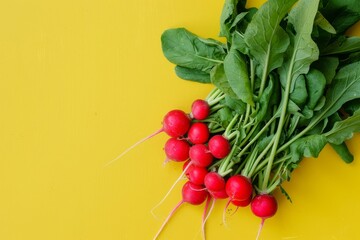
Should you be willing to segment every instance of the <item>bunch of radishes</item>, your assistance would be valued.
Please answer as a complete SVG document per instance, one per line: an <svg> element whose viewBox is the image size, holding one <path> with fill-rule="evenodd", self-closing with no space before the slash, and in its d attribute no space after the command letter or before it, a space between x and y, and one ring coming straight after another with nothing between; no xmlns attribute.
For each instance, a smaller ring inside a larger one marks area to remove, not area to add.
<svg viewBox="0 0 360 240"><path fill-rule="evenodd" d="M235 1L225 1L220 21L220 36L227 38L225 43L209 38L202 38L184 28L176 28L165 30L161 37L162 49L165 57L175 65L175 73L179 78L196 82L213 84L215 88L205 100L193 101L191 113L188 114L180 110L172 110L163 118L163 126L160 130L138 142L112 161L116 160L141 142L161 132L167 133L170 137L165 144L164 149L168 160L184 162L183 172L168 193L185 175L188 179L182 190L182 199L171 212L156 235L156 239L174 212L184 203L196 205L206 202L203 217L203 227L217 199L229 199L225 209L230 204L241 207L250 205L253 213L262 219L258 237L265 219L273 216L277 210L277 202L272 193L278 188L289 198L282 186L283 182L290 179L291 172L297 168L304 157L317 157L328 142L346 163L353 162L353 157L346 144L355 132L360 132L360 57L359 37L349 37L345 35L346 30L360 20L360 15L357 7L358 1L335 1L303 0L269 0L258 9L246 7L246 1Z"/></svg>
<svg viewBox="0 0 360 240"><path fill-rule="evenodd" d="M246 162L239 164L234 164L232 159L236 157L237 142L239 135L236 125L239 119L237 113L227 125L227 127L220 129L211 125L213 116L219 109L220 101L224 98L224 94L220 90L216 89L209 96L206 100L198 99L193 102L191 108L191 113L188 114L183 111L178 109L169 111L165 116L163 120L163 127L160 131L167 133L170 137L166 142L164 148L166 156L166 161L184 162L183 167L183 173L179 179L184 175L188 178L187 182L183 185L182 192L182 199L171 212L154 239L158 237L164 227L179 206L185 202L194 205L200 205L206 201L203 218L203 234L205 238L204 224L211 211L216 199L228 199L224 212L230 203L238 207L245 207L251 204L251 209L254 214L262 219L261 228L265 219L273 216L277 210L277 200L270 194L255 194L250 175L239 174L245 166ZM209 204L212 200L212 205L209 211Z"/></svg>

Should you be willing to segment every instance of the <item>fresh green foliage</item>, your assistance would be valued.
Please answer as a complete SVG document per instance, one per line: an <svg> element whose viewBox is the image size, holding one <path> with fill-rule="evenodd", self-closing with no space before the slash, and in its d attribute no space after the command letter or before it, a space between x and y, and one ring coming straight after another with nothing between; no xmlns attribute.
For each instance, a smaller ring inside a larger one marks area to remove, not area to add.
<svg viewBox="0 0 360 240"><path fill-rule="evenodd" d="M246 0L226 0L224 5L223 8L220 20L220 36L225 37L230 40L231 38L231 31L230 31L233 26L233 23L235 19L239 16L238 13L240 13L246 10L245 8ZM238 19L240 18L242 17L238 17Z"/></svg>
<svg viewBox="0 0 360 240"><path fill-rule="evenodd" d="M232 89L225 73L224 66L224 64L219 64L213 68L210 74L211 80L212 83L223 92L231 97L236 99L237 97L233 90Z"/></svg>
<svg viewBox="0 0 360 240"><path fill-rule="evenodd" d="M322 109L318 113L314 118L313 122L318 122L323 119L331 115L340 109L342 105L351 100L356 99L360 97L360 62L355 62L344 67L339 70L331 84L326 94L326 102Z"/></svg>
<svg viewBox="0 0 360 240"><path fill-rule="evenodd" d="M251 179L257 192L270 193L278 186L288 199L290 198L281 185L283 181L289 180L292 171L298 167L304 157L317 157L328 142L346 163L352 162L354 157L349 150L346 143L356 132L360 132L360 37L344 35L346 30L360 20L360 0L269 0L258 9L246 9L246 0L226 0L221 14L220 25L220 36L225 38L223 43L213 39L201 38L183 28L171 29L164 32L161 39L164 54L168 60L176 65L175 71L180 78L197 82L214 84L216 90L210 93L208 97L212 110L210 116L203 122L208 122L211 132L228 136L232 148L231 157L221 159L209 168L219 172L226 178L235 174L242 174Z"/></svg>
<svg viewBox="0 0 360 240"><path fill-rule="evenodd" d="M342 159L343 160L347 163L351 163L354 159L354 157L349 150L345 142L338 144L330 143L330 145L335 151Z"/></svg>
<svg viewBox="0 0 360 240"><path fill-rule="evenodd" d="M309 109L314 109L320 100L324 93L326 85L326 80L324 74L320 71L315 69L311 69L305 76L306 80L306 85L308 97L307 107L308 105Z"/></svg>
<svg viewBox="0 0 360 240"><path fill-rule="evenodd" d="M209 73L213 67L220 63L222 63L226 55L226 53L222 43L211 39L203 39L183 28L168 29L162 34L161 39L163 52L166 58L171 62L181 67L195 70L195 76L202 72ZM189 69L185 74L184 69L178 70L178 77L189 77ZM190 73L194 75L194 72Z"/></svg>
<svg viewBox="0 0 360 240"><path fill-rule="evenodd" d="M210 73L205 72L200 70L189 68L178 66L175 67L175 72L177 76L185 80L196 81L194 82L205 83L209 83L211 82L210 77Z"/></svg>
<svg viewBox="0 0 360 240"><path fill-rule="evenodd" d="M328 142L335 144L340 144L346 140L350 139L353 135L356 132L360 132L360 123L359 125L360 119L360 110L359 110L354 113L354 115L349 117L342 121L336 122L334 124L332 129L328 132L324 133Z"/></svg>
<svg viewBox="0 0 360 240"><path fill-rule="evenodd" d="M346 54L360 51L360 37L347 37L343 36L345 37L340 37L335 41L328 45L322 50L322 55L327 55L342 54Z"/></svg>
<svg viewBox="0 0 360 240"><path fill-rule="evenodd" d="M226 76L230 86L235 94L236 94L237 98L250 105L254 105L250 83L249 75L245 58L242 54L235 49L231 48L224 61L224 68Z"/></svg>
<svg viewBox="0 0 360 240"><path fill-rule="evenodd" d="M284 53L287 49L290 42L288 35L280 25L281 21L292 6L297 1L293 0L270 0L263 5L255 14L252 20L249 24L244 35L244 40L251 56L259 63L259 67L261 68L263 73L262 82L260 93L262 93L267 76L272 70L279 67L283 63Z"/></svg>
<svg viewBox="0 0 360 240"><path fill-rule="evenodd" d="M321 135L314 135L307 136L299 139L294 142L294 143L290 145L290 150L292 158L291 159L292 162L297 163L303 158L301 157L318 157L319 154L326 144L327 143L326 138L325 136Z"/></svg>

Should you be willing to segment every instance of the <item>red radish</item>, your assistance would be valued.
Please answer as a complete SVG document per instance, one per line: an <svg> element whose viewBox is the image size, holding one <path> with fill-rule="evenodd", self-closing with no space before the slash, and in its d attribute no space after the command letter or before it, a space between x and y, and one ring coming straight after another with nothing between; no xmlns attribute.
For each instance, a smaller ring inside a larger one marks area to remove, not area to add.
<svg viewBox="0 0 360 240"><path fill-rule="evenodd" d="M213 191L216 192L225 189L225 181L224 179L219 173L215 172L210 172L205 176L204 183L205 187L211 192Z"/></svg>
<svg viewBox="0 0 360 240"><path fill-rule="evenodd" d="M128 148L114 159L105 164L105 167L113 163L119 159L131 150L140 144L153 137L162 132L166 132L169 136L174 137L179 137L185 135L190 127L191 121L189 117L186 113L181 110L171 110L164 116L163 121L163 127L155 132L144 138L140 140Z"/></svg>
<svg viewBox="0 0 360 240"><path fill-rule="evenodd" d="M166 114L163 120L163 131L167 133L169 136L174 137L178 137L182 136L187 133L188 130L190 126L190 119L186 113L181 110L172 110Z"/></svg>
<svg viewBox="0 0 360 240"><path fill-rule="evenodd" d="M272 195L266 194L262 194L254 197L254 198L251 202L251 209L254 215L261 218L261 222L256 239L258 239L262 230L264 223L266 219L271 217L274 216L277 211L277 203L276 199Z"/></svg>
<svg viewBox="0 0 360 240"><path fill-rule="evenodd" d="M192 146L191 145L189 152L189 156L193 164L200 167L206 167L210 165L211 164L213 160L213 156L212 155L209 151L206 145L202 144L196 144Z"/></svg>
<svg viewBox="0 0 360 240"><path fill-rule="evenodd" d="M209 138L210 132L209 134L209 129L207 125L207 124L200 122L194 122L190 127L188 133L188 139L191 143L196 144L202 144L207 142Z"/></svg>
<svg viewBox="0 0 360 240"><path fill-rule="evenodd" d="M215 199L224 199L228 198L228 196L225 190L226 189L223 189L219 191L209 191L210 195Z"/></svg>
<svg viewBox="0 0 360 240"><path fill-rule="evenodd" d="M209 193L205 190L203 190L203 187L192 183L188 181L183 185L182 192L182 199L172 210L162 225L157 233L154 238L154 240L157 239L161 232L175 212L183 203L189 203L193 205L199 205L203 203L207 198Z"/></svg>
<svg viewBox="0 0 360 240"><path fill-rule="evenodd" d="M220 135L214 135L209 141L208 143L209 149L212 154L215 158L221 159L226 157L230 152L231 150L231 146L229 142L224 136Z"/></svg>
<svg viewBox="0 0 360 240"><path fill-rule="evenodd" d="M196 99L192 104L191 111L191 116L196 119L199 120L203 120L207 118L210 112L210 107L208 103L204 100L200 99Z"/></svg>
<svg viewBox="0 0 360 240"><path fill-rule="evenodd" d="M240 175L235 175L233 176L232 176L227 180L225 188L230 200L236 200L243 201L248 199L252 196L253 188L251 182L247 177Z"/></svg>
<svg viewBox="0 0 360 240"><path fill-rule="evenodd" d="M191 182L198 185L203 185L204 183L204 179L206 175L208 172L206 168L193 165L192 165L187 169L186 173L185 173L190 182ZM190 161L189 161L185 163L183 168L185 168Z"/></svg>
<svg viewBox="0 0 360 240"><path fill-rule="evenodd" d="M277 210L277 202L275 198L271 195L266 194L262 194L254 197L254 198L251 202L251 209L254 214L255 215L263 219L266 219L271 217L274 216Z"/></svg>
<svg viewBox="0 0 360 240"><path fill-rule="evenodd" d="M169 159L180 162L182 161L186 161L189 157L189 153L190 147L189 143L187 141L175 138L169 138L165 144L164 150L168 159Z"/></svg>
<svg viewBox="0 0 360 240"><path fill-rule="evenodd" d="M193 205L199 205L203 203L206 199L208 195L207 191L203 189L203 186L195 184L189 181L185 183L182 189L182 195L183 201L189 203Z"/></svg>

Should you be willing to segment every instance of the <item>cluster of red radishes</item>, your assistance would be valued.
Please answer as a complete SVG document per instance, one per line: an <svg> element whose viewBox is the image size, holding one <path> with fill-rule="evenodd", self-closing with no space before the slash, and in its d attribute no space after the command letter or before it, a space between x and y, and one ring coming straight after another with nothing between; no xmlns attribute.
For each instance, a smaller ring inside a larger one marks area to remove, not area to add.
<svg viewBox="0 0 360 240"><path fill-rule="evenodd" d="M273 216L277 210L277 204L276 200L272 195L266 194L261 194L254 196L254 191L251 179L240 174L233 175L228 173L222 175L217 172L217 166L216 162L227 157L232 149L231 142L224 135L218 134L211 134L206 121L211 111L207 101L198 99L193 102L191 109L191 113L187 114L181 110L173 110L168 112L163 119L163 126L162 130L171 137L166 141L164 148L167 160L172 160L178 162L184 162L183 169L183 175L186 175L188 181L183 185L182 192L182 199L176 206L165 221L163 225L154 239L156 239L169 219L180 205L184 203L189 203L193 205L199 205L207 201L204 212L203 219L203 226L211 211L208 212L209 203L212 199L214 204L216 199L228 199L227 208L230 203L238 207L243 207L251 205L251 209L254 214L262 219L261 228L265 219Z"/></svg>

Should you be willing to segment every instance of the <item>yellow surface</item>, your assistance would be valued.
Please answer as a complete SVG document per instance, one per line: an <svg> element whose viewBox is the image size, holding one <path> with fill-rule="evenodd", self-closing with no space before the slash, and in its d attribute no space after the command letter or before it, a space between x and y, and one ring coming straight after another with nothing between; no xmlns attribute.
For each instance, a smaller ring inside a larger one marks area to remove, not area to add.
<svg viewBox="0 0 360 240"><path fill-rule="evenodd" d="M162 55L160 44L160 35L166 28L183 26L204 37L216 37L219 30L219 19L223 1L191 0L175 1L163 0L141 1L109 0L65 0L59 1L37 0L2 0L0 4L0 228L0 240L71 240L152 239L168 212L180 199L179 185L162 205L156 209L157 219L150 214L150 210L158 203L181 172L178 165L171 163L163 167L164 156L162 146L166 137L161 135L143 144L120 160L107 168L102 167L128 146L159 128L162 117L169 109L178 108L188 111L192 100L206 96L212 87L178 80L173 71L173 67ZM261 239L343 240L359 238L358 217L360 213L360 152L358 136L349 143L357 159L353 164L347 165L341 162L330 148L326 148L318 160L308 159L294 172L292 180L286 187L293 200L291 204L278 194L279 210L276 216L266 222ZM219 239L255 239L259 221L246 209L241 209L233 216L228 218L228 228L222 225L221 216L224 202L219 201L207 224L208 240ZM165 229L160 239L201 239L200 230L201 207L183 205ZM249 5L259 5L261 1L250 1Z"/></svg>

